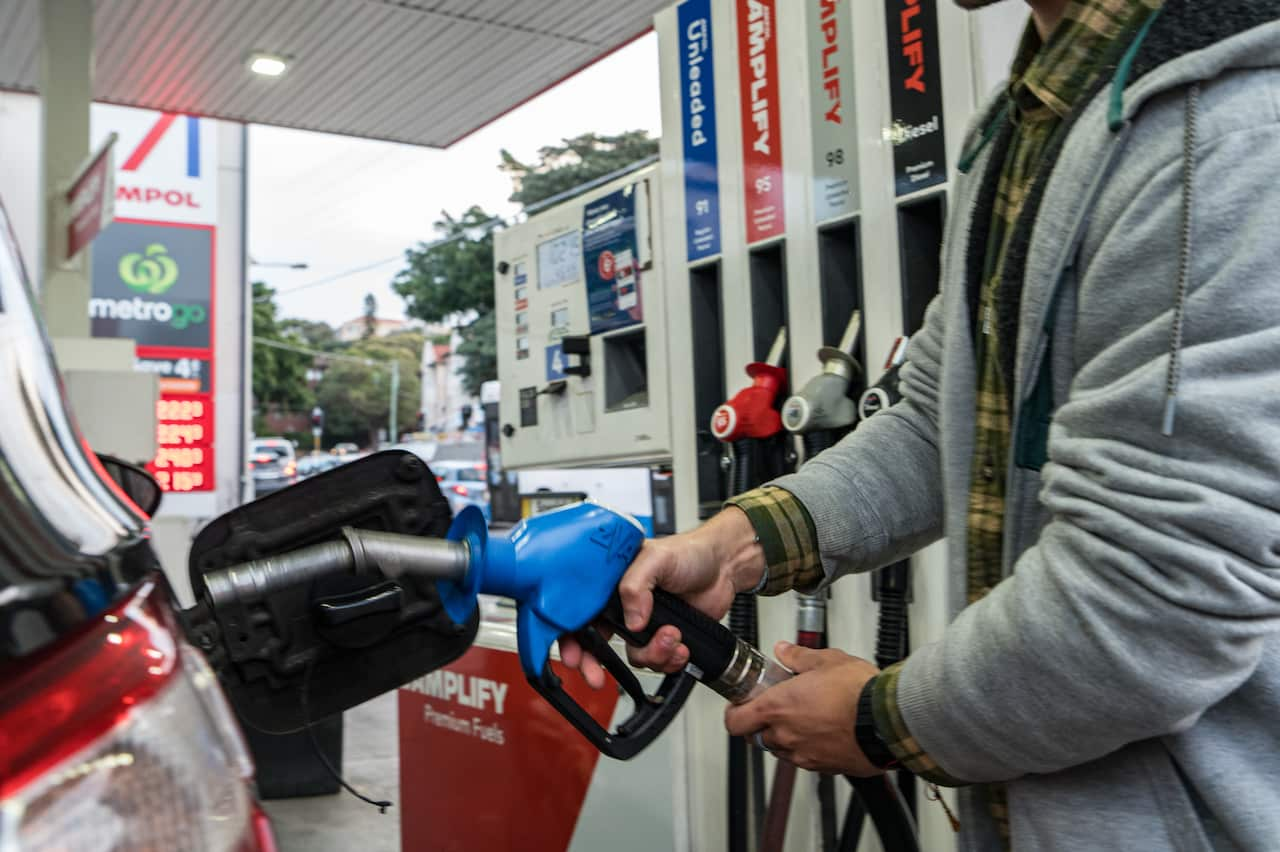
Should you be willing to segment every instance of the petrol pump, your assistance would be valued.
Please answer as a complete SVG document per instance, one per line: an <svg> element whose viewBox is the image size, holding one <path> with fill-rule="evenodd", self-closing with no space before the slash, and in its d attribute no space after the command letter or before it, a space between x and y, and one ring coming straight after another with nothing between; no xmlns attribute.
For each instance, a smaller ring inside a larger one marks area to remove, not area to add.
<svg viewBox="0 0 1280 852"><path fill-rule="evenodd" d="M673 475L678 530L688 530L717 511L733 489L723 471L711 417L718 406L758 380L743 373L746 365L763 360L780 326L787 329L784 363L790 390L778 396L777 405L829 369L830 360L810 356L823 347L839 348L851 317L859 311L862 329L846 353L865 373L850 378L846 394L852 412L865 386L877 386L896 340L917 330L937 286L940 245L962 133L978 102L1005 75L1026 11L1008 4L970 14L936 0L685 0L657 15L663 97L662 190L668 217L667 240ZM846 577L831 587L826 622L828 644L874 660L884 591L909 615L914 644L936 640L946 625L942 550L940 544L911 557L914 582L896 598L906 565L892 575ZM718 706L695 693L685 709L690 844L695 849L759 849L760 837L735 838L725 742ZM830 849L832 814L820 806L819 779L803 772L795 781L784 849ZM797 600L792 594L758 601L758 638L761 649L797 636ZM914 801L924 849L953 849L954 833L941 807ZM850 800L844 784L836 786L836 817L843 821ZM864 851L880 848L869 829L852 842ZM797 446L793 462L807 458Z"/></svg>

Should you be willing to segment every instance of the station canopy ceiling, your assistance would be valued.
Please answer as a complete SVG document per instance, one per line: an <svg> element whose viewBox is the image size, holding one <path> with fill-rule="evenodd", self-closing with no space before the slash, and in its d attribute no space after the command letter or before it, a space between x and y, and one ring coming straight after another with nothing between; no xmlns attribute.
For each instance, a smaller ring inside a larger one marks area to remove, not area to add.
<svg viewBox="0 0 1280 852"><path fill-rule="evenodd" d="M258 0L95 0L95 101L436 147L449 145L648 30L654 14L671 0ZM39 0L0 0L0 90L38 91ZM289 69L279 78L262 77L248 70L249 59L256 51L288 58Z"/></svg>

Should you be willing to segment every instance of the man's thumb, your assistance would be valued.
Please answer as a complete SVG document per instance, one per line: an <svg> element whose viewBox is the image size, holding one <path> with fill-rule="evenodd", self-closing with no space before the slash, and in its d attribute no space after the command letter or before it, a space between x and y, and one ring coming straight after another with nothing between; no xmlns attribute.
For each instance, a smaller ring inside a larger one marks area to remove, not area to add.
<svg viewBox="0 0 1280 852"><path fill-rule="evenodd" d="M817 668L821 664L822 656L821 651L800 646L784 641L778 641L775 646L775 654L779 662L796 673L800 673Z"/></svg>

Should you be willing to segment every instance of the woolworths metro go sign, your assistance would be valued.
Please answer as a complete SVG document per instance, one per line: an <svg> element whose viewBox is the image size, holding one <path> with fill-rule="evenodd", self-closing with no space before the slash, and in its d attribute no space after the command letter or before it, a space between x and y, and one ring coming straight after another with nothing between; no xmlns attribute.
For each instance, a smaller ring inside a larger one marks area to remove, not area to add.
<svg viewBox="0 0 1280 852"><path fill-rule="evenodd" d="M139 347L176 347L206 351L211 346L213 237L211 228L118 221L100 235L94 245L92 285L89 313L93 337L133 338Z"/></svg>

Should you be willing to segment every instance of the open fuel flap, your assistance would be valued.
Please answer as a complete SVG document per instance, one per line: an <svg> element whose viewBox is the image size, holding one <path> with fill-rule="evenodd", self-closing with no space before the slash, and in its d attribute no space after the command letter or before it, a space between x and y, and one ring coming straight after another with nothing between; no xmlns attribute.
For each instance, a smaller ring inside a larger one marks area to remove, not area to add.
<svg viewBox="0 0 1280 852"><path fill-rule="evenodd" d="M210 607L204 577L211 572L327 542L342 543L347 528L443 538L450 526L451 512L433 474L421 459L405 451L386 451L352 462L233 510L204 527L193 543L188 568L198 604L181 615L189 640L204 651L243 723L266 732L285 733L352 707L455 660L471 646L478 629L478 612L459 628L445 612L433 579L413 576L390 579L380 573L329 575L289 584L245 605Z"/></svg>

